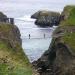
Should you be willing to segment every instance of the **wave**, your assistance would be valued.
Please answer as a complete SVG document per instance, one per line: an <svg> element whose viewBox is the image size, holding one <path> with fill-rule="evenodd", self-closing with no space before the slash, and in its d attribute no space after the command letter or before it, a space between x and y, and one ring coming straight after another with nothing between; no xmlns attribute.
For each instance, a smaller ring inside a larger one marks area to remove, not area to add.
<svg viewBox="0 0 75 75"><path fill-rule="evenodd" d="M32 19L30 15L25 15L25 16L17 18L15 18L15 20L27 22L35 22L35 19Z"/></svg>

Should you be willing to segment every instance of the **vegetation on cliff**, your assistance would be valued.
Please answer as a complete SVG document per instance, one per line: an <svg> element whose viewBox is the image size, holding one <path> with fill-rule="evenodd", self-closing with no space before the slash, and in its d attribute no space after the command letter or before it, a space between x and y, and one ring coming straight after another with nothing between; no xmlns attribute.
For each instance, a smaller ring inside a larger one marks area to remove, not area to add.
<svg viewBox="0 0 75 75"><path fill-rule="evenodd" d="M20 35L19 31L16 26L8 24L2 23L0 23L0 75L32 75L32 70L26 55L24 53L21 46L21 42Z"/></svg>
<svg viewBox="0 0 75 75"><path fill-rule="evenodd" d="M72 52L74 55L75 49L75 38L74 40L75 36L75 6L69 6L71 5L67 6L64 8L64 10L61 15L64 15L64 20L60 22L60 24L58 28L54 31L54 35L57 34L61 34L62 35L61 40L71 48L71 51L74 51Z"/></svg>
<svg viewBox="0 0 75 75"><path fill-rule="evenodd" d="M41 16L60 16L60 13L56 12L49 11L45 10L40 10L42 11L38 11L31 16L31 18L37 19Z"/></svg>
<svg viewBox="0 0 75 75"><path fill-rule="evenodd" d="M0 75L32 75L32 70L31 66L27 57L23 51L22 46L21 47L22 43L21 41L19 29L14 25L1 22L0 23ZM1 12L0 16L2 14Z"/></svg>
<svg viewBox="0 0 75 75"><path fill-rule="evenodd" d="M75 75L75 6L66 6L64 9L64 10L61 15L64 16L64 20L61 21L60 24L56 29L53 34L53 38L49 48L48 51L47 51L43 54L39 60L34 63L36 67L37 68L39 73L41 74L39 75Z"/></svg>
<svg viewBox="0 0 75 75"><path fill-rule="evenodd" d="M68 75L74 75L75 73L75 6L66 6L64 9L64 10L61 15L64 15L64 20L62 21L61 22L59 26L54 32L53 36L57 36L53 38L55 38L55 42L53 46L55 46L55 48L51 50L55 50L56 54L56 55L55 59L53 63L55 64L52 64L56 66L53 68L58 68L56 70L60 71L58 73L58 75L65 75L63 74ZM53 39L52 41L54 41ZM56 71L55 73L57 73Z"/></svg>
<svg viewBox="0 0 75 75"><path fill-rule="evenodd" d="M64 25L71 25L69 26L74 25L75 25L75 6L67 6L64 8L64 12L63 10L62 15L64 15L64 22L63 20L61 24Z"/></svg>
<svg viewBox="0 0 75 75"><path fill-rule="evenodd" d="M70 47L74 54L75 50L75 38L74 40L75 36L75 6L67 6L64 8L64 12L62 14L66 15L68 17L65 17L64 21L62 21L59 28L62 30L63 29L64 30L64 34L62 38L63 41Z"/></svg>

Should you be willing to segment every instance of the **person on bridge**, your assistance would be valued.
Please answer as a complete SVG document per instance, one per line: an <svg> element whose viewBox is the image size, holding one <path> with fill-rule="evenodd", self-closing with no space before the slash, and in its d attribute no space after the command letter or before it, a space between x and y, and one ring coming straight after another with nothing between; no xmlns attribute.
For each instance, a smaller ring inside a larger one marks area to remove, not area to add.
<svg viewBox="0 0 75 75"><path fill-rule="evenodd" d="M29 33L29 40L31 36L30 35Z"/></svg>
<svg viewBox="0 0 75 75"><path fill-rule="evenodd" d="M44 33L44 37L45 39L45 35Z"/></svg>

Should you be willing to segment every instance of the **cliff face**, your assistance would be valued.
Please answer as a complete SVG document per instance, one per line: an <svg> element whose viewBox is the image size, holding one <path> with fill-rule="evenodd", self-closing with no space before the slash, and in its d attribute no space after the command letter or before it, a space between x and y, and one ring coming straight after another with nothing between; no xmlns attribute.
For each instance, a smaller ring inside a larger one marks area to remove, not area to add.
<svg viewBox="0 0 75 75"><path fill-rule="evenodd" d="M21 46L22 42L21 42L19 29L14 25L4 23L0 23L0 40L4 40L8 42L9 42L11 47L14 48L15 48L17 43L18 44Z"/></svg>
<svg viewBox="0 0 75 75"><path fill-rule="evenodd" d="M31 75L32 75L32 70L30 66L30 64L28 60L26 55L24 53L22 49L21 44L20 34L18 28L14 25L12 25L4 23L0 23L0 74L3 75L9 74L12 75L20 75L18 74L23 75L28 75L26 74Z"/></svg>
<svg viewBox="0 0 75 75"><path fill-rule="evenodd" d="M32 75L32 70L31 66L27 57L23 51L21 44L23 42L21 42L19 29L14 25L1 22L0 23L0 75Z"/></svg>
<svg viewBox="0 0 75 75"><path fill-rule="evenodd" d="M75 23L75 18L74 14L75 10L75 6L69 6L69 9L68 8L68 6L64 8L67 8L63 11L65 15L64 18L66 18L62 21L61 22L59 26L54 32L52 36L53 36L53 38L49 48L41 57L42 58L38 59L39 60L33 63L35 66L35 67L40 74L41 75L75 75L75 25L74 21ZM67 14L65 13L69 13L68 17L66 17ZM67 11L69 10L70 8L70 11Z"/></svg>
<svg viewBox="0 0 75 75"><path fill-rule="evenodd" d="M49 26L58 25L60 20L59 21L60 15L60 14L56 12L44 11L39 11L35 13L30 17L36 19L35 24L39 26L44 27Z"/></svg>
<svg viewBox="0 0 75 75"><path fill-rule="evenodd" d="M61 15L64 15L64 19L65 21L60 22L63 23L61 24L66 26L67 24L68 26L71 25L69 26L75 25L75 6L66 6L64 9L64 10Z"/></svg>

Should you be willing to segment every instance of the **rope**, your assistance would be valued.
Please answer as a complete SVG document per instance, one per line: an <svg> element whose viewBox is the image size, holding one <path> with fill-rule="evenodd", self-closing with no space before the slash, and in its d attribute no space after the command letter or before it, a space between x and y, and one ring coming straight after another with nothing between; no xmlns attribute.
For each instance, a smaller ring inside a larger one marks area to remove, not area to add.
<svg viewBox="0 0 75 75"><path fill-rule="evenodd" d="M27 37L29 38L21 38L24 39L48 39L53 37L48 37L42 38L30 37L32 38Z"/></svg>
<svg viewBox="0 0 75 75"><path fill-rule="evenodd" d="M15 20L26 22L34 22L32 21L27 21L19 19L14 18L16 19Z"/></svg>

